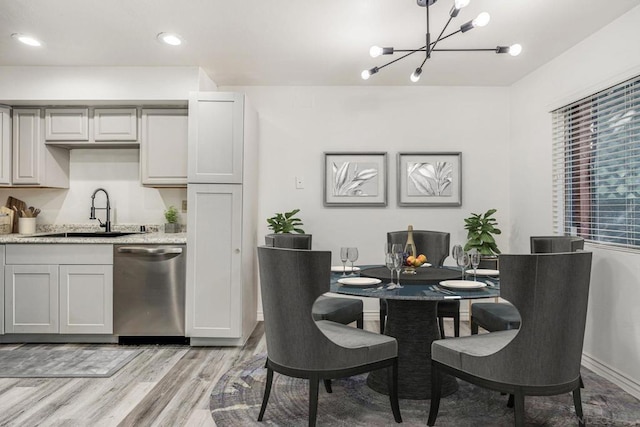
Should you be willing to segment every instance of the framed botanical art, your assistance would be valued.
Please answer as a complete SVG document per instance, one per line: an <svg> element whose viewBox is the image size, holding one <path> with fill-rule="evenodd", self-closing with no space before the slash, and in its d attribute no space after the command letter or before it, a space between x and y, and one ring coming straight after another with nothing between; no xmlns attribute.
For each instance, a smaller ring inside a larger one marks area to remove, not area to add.
<svg viewBox="0 0 640 427"><path fill-rule="evenodd" d="M461 206L462 196L461 152L400 152L397 158L397 178L398 206Z"/></svg>
<svg viewBox="0 0 640 427"><path fill-rule="evenodd" d="M387 206L387 152L324 152L324 206L365 207Z"/></svg>

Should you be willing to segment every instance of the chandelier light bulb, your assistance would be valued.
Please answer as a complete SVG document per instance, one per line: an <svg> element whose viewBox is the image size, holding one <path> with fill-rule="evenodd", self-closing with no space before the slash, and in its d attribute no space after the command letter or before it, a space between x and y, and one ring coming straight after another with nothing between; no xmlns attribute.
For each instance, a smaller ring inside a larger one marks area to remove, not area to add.
<svg viewBox="0 0 640 427"><path fill-rule="evenodd" d="M417 68L412 74L411 73L410 80L415 83L419 81L421 76L422 70L421 68Z"/></svg>
<svg viewBox="0 0 640 427"><path fill-rule="evenodd" d="M519 44L514 44L510 46L509 49L508 53L512 56L518 56L522 51L522 46Z"/></svg>
<svg viewBox="0 0 640 427"><path fill-rule="evenodd" d="M470 1L471 0L455 0L454 3L454 7L459 10L469 5Z"/></svg>
<svg viewBox="0 0 640 427"><path fill-rule="evenodd" d="M371 74L369 71L370 70L363 70L361 74L361 78L364 80L368 80L370 78Z"/></svg>
<svg viewBox="0 0 640 427"><path fill-rule="evenodd" d="M371 57L374 58L381 56L383 54L383 50L381 47L377 46L372 46L369 52Z"/></svg>
<svg viewBox="0 0 640 427"><path fill-rule="evenodd" d="M40 47L42 44L39 40L34 37L22 34L17 33L13 33L11 37L15 39L26 45L34 47Z"/></svg>
<svg viewBox="0 0 640 427"><path fill-rule="evenodd" d="M490 15L486 12L481 12L472 22L474 27L483 27L487 25L489 23L490 19Z"/></svg>

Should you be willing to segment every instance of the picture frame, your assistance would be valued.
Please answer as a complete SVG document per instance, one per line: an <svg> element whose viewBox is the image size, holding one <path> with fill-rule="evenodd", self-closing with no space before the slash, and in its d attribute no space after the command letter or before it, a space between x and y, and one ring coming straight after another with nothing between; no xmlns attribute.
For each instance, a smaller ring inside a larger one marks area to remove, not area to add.
<svg viewBox="0 0 640 427"><path fill-rule="evenodd" d="M387 152L324 152L324 196L323 205L329 207L383 207L387 205Z"/></svg>
<svg viewBox="0 0 640 427"><path fill-rule="evenodd" d="M399 152L397 158L397 183L398 205L403 206L429 207L462 206L462 159L461 152Z"/></svg>

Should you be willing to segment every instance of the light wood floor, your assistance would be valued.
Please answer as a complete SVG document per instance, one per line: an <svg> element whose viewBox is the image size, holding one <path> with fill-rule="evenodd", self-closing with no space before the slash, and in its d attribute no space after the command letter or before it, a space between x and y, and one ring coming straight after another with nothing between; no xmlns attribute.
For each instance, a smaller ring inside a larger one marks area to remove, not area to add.
<svg viewBox="0 0 640 427"><path fill-rule="evenodd" d="M34 378L30 379L0 378L0 426L202 426L216 426L209 412L209 396L218 379L233 366L266 350L263 326L261 322L243 348L215 348L162 345L148 345L138 346L144 351L111 378ZM380 326L378 321L365 321L365 329L377 331ZM453 336L453 324L445 320L446 335ZM461 322L461 335L469 335L468 322ZM16 345L0 345L0 351L8 350Z"/></svg>

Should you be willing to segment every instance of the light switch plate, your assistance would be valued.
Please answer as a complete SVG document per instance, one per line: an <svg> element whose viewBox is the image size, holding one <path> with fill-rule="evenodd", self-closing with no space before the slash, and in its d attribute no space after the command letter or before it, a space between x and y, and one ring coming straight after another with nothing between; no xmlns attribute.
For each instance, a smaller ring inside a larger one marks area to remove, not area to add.
<svg viewBox="0 0 640 427"><path fill-rule="evenodd" d="M303 189L304 187L304 178L300 176L296 176L296 189Z"/></svg>

